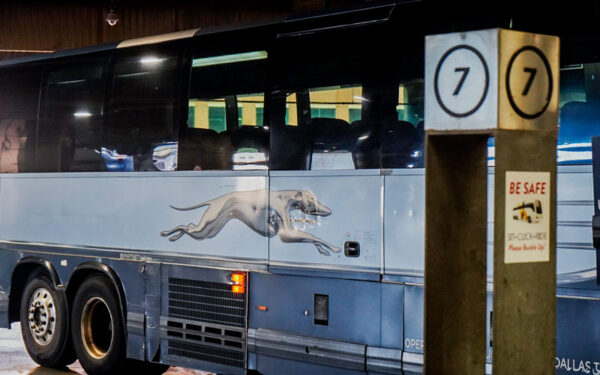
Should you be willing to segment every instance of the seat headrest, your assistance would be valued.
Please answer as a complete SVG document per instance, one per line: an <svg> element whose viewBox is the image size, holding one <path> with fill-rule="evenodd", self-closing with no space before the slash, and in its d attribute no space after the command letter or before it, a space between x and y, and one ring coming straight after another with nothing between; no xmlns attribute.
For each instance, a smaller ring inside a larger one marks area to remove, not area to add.
<svg viewBox="0 0 600 375"><path fill-rule="evenodd" d="M325 134L348 131L350 129L350 125L347 121L339 119L333 118L313 118L308 120L306 124L307 129L312 133L316 135Z"/></svg>
<svg viewBox="0 0 600 375"><path fill-rule="evenodd" d="M215 130L202 128L185 128L184 133L186 137L198 137L215 136L218 134Z"/></svg>

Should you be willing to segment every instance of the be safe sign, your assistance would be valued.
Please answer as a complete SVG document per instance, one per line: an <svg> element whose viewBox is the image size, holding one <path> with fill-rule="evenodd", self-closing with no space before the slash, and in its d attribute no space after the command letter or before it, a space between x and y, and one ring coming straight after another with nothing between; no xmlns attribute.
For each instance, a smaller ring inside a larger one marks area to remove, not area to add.
<svg viewBox="0 0 600 375"><path fill-rule="evenodd" d="M489 131L496 129L542 130L557 123L558 116L558 57L559 41L557 37L498 29L427 36L426 40L425 103L425 122L426 130L450 131L454 130Z"/></svg>
<svg viewBox="0 0 600 375"><path fill-rule="evenodd" d="M505 204L505 263L547 262L550 258L549 246L550 226L550 172L526 172L506 171Z"/></svg>

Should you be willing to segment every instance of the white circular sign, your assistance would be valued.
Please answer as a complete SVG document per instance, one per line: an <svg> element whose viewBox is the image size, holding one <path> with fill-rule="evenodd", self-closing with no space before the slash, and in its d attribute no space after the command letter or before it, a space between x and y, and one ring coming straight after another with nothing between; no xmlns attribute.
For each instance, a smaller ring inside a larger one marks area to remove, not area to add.
<svg viewBox="0 0 600 375"><path fill-rule="evenodd" d="M476 112L484 102L489 88L489 72L487 64L482 54L472 46L466 45L457 45L446 51L440 59L435 70L434 83L434 91L437 102L445 112L454 117L466 117Z"/></svg>
<svg viewBox="0 0 600 375"><path fill-rule="evenodd" d="M508 98L512 108L520 116L527 119L533 119L538 117L544 113L550 102L552 95L553 87L552 72L548 60L542 51L536 47L532 46L525 46L516 51L511 57L507 66L506 79L506 89Z"/></svg>

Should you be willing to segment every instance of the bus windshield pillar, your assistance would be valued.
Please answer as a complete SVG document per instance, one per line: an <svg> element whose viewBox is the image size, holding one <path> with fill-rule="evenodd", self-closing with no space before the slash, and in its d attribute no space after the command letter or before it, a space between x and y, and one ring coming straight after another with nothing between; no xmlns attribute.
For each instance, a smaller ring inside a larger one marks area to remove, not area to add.
<svg viewBox="0 0 600 375"><path fill-rule="evenodd" d="M425 374L485 374L487 349L494 375L554 373L556 314L556 147L558 112L558 38L500 29L428 36L426 40L426 96L425 100L426 154L425 293ZM488 244L493 245L493 285L486 265ZM493 178L493 206L488 205L488 176ZM487 293L493 289L493 314L488 313ZM488 222L493 220L493 238L488 238Z"/></svg>

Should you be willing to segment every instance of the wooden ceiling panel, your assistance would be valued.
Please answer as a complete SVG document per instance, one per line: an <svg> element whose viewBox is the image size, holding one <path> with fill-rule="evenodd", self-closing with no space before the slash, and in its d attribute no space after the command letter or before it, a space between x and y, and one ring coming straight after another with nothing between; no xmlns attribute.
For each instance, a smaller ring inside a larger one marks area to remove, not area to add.
<svg viewBox="0 0 600 375"><path fill-rule="evenodd" d="M109 10L110 1L99 1L89 0L64 2L40 1L3 2L0 8L0 59L10 58L39 51L51 51L81 47L152 35L198 28L209 28L217 26L252 23L280 19L296 11L316 10L366 0L264 0L258 1L236 0L170 1L114 1L115 9L119 16L119 22L113 28L104 21Z"/></svg>

